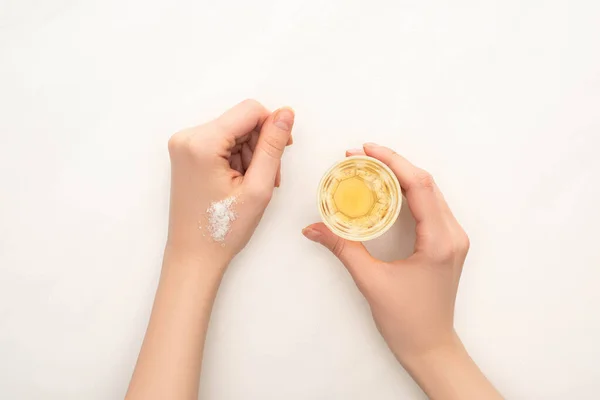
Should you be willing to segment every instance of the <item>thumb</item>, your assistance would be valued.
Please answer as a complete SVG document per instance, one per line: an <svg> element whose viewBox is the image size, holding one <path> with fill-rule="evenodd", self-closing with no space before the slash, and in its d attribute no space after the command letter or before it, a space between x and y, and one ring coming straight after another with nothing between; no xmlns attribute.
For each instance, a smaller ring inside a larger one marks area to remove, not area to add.
<svg viewBox="0 0 600 400"><path fill-rule="evenodd" d="M358 242L349 241L338 236L332 232L322 223L317 223L308 226L302 231L303 235L312 241L319 243L329 249L344 265L348 270L359 287L361 287L366 277L365 275L370 270L369 266L373 265L376 261L367 250L362 243Z"/></svg>
<svg viewBox="0 0 600 400"><path fill-rule="evenodd" d="M273 189L280 165L281 158L285 148L291 137L291 132L294 121L294 112L291 108L285 107L275 111L264 123L261 128L256 148L245 178L253 187L271 191Z"/></svg>

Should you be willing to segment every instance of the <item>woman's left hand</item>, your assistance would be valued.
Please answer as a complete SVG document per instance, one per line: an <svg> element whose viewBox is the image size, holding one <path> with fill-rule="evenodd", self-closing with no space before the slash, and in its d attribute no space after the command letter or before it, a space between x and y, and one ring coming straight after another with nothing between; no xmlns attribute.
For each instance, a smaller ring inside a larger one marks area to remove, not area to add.
<svg viewBox="0 0 600 400"><path fill-rule="evenodd" d="M172 168L169 231L166 255L172 251L194 260L214 260L222 269L246 245L259 222L274 190L280 183L280 161L286 146L292 143L291 132L294 120L294 112L289 108L282 108L272 113L255 100L246 100L232 108L216 119L203 125L181 131L173 135L169 141L169 150ZM229 199L233 201L230 207L232 214L216 213L225 219L218 221L210 220L211 213L209 209L213 203ZM234 216L234 221L228 221L230 216Z"/></svg>

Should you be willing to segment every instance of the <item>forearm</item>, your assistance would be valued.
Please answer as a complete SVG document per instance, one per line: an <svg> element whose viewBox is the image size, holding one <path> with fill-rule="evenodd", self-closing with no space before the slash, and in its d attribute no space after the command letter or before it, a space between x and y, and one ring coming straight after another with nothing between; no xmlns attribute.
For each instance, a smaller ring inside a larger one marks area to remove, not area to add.
<svg viewBox="0 0 600 400"><path fill-rule="evenodd" d="M425 354L402 360L403 365L427 395L434 400L459 400L467 399L490 400L502 399L502 397L484 375L469 355L457 335L454 342L431 351Z"/></svg>
<svg viewBox="0 0 600 400"><path fill-rule="evenodd" d="M166 250L162 272L149 324L127 395L127 399L197 399L199 378L204 344L210 316L225 265L215 265L215 261L198 259L184 256L176 251Z"/></svg>

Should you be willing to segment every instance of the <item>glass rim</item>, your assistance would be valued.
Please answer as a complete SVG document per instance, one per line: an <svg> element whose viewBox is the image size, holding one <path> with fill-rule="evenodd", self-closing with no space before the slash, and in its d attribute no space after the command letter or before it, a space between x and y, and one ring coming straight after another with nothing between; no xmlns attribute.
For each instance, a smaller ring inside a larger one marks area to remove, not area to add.
<svg viewBox="0 0 600 400"><path fill-rule="evenodd" d="M333 164L323 175L320 181L317 192L317 205L322 222L336 235L347 240L361 242L372 240L382 235L389 230L396 221L400 213L403 203L401 187L396 175L386 164L376 158L365 155L356 155L347 157ZM331 224L328 217L325 214L322 205L323 200L322 195L325 182L335 169L343 163L350 162L354 160L361 160L374 163L389 175L390 179L393 184L397 194L397 199L393 204L394 208L389 222L383 225L379 229L368 235L364 236L341 231L340 229Z"/></svg>

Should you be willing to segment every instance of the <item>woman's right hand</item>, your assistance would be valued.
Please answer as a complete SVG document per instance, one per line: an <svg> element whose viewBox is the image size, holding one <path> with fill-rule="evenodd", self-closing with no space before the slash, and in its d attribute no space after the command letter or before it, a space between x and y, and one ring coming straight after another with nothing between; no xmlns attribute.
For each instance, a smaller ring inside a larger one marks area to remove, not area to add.
<svg viewBox="0 0 600 400"><path fill-rule="evenodd" d="M364 144L364 150L351 150L346 155L366 154L383 162L395 173L405 194L410 209L416 221L416 240L414 252L409 258L386 263L371 256L362 243L347 241L335 235L322 223L313 224L302 230L306 237L327 247L346 267L369 304L378 329L396 357L431 398L473 398L484 399L500 397L468 356L454 330L454 312L455 300L462 269L469 247L469 239L453 215L430 174L414 165L390 149L374 144ZM464 381L463 390L457 387Z"/></svg>

